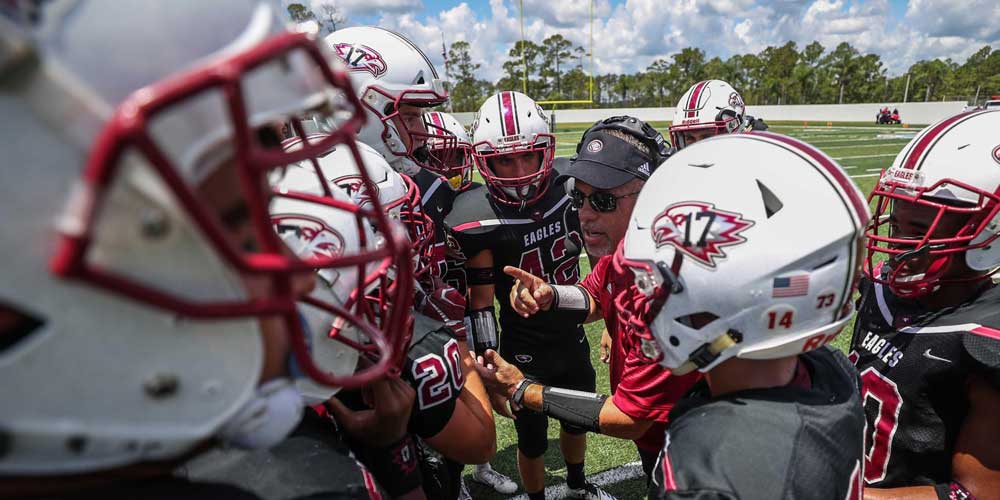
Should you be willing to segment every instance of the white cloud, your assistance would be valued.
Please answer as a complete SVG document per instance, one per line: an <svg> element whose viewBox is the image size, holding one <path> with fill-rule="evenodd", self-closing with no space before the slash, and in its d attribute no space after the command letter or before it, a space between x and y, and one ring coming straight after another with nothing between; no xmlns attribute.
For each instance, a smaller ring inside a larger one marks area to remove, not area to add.
<svg viewBox="0 0 1000 500"><path fill-rule="evenodd" d="M757 53L769 45L780 45L792 39L801 48L816 39L829 50L845 40L862 53L879 53L889 74L899 74L917 60L950 57L959 62L985 44L1000 45L1000 5L994 0L912 0L904 19L894 19L888 0L675 0L668 3L661 0L627 0L612 6L609 0L598 0L594 25L594 57L597 73L642 71L657 58L666 58L687 46L699 47L710 57L726 58L736 54ZM411 6L410 10L382 11L379 25L402 32L425 50L433 62L442 70L441 37L449 45L457 39L470 42L473 59L482 64L480 76L494 81L502 76L502 65L511 46L521 38L516 0L490 0L488 13L478 15L467 3L429 15L418 15L412 7L420 0L353 0L338 3L373 6L383 4ZM537 43L557 32L586 49L589 44L589 2L585 0L525 0L524 37Z"/></svg>
<svg viewBox="0 0 1000 500"><path fill-rule="evenodd" d="M994 0L912 0L908 6L905 18L907 22L931 36L940 37L952 36L964 38L972 37L985 40L996 40L1000 38L1000 4Z"/></svg>
<svg viewBox="0 0 1000 500"><path fill-rule="evenodd" d="M360 17L363 16L378 15L386 13L395 13L395 14L415 12L423 8L422 0L311 0L310 4L314 12L318 14L322 12L320 6L324 4L335 6L348 16Z"/></svg>

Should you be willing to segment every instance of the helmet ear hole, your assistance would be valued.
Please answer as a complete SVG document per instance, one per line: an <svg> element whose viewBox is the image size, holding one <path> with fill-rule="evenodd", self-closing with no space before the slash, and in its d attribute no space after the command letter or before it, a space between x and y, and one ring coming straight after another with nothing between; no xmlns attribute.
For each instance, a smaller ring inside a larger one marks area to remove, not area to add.
<svg viewBox="0 0 1000 500"><path fill-rule="evenodd" d="M718 316L713 313L705 311L695 313L675 318L675 321L695 330L699 330L718 319ZM671 342L673 344L672 339Z"/></svg>
<svg viewBox="0 0 1000 500"><path fill-rule="evenodd" d="M972 249L966 252L965 259L967 265L972 269L978 271L990 271L999 266L1000 266L1000 241L994 240L987 245L981 248ZM991 220L984 222L985 226L977 238L970 242L972 246L980 244L996 236L1000 231L1000 212L991 219Z"/></svg>

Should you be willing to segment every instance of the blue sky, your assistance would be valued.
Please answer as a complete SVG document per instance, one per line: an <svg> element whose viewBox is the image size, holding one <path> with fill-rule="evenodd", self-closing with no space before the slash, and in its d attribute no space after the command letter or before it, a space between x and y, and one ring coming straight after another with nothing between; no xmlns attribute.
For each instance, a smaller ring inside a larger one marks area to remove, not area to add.
<svg viewBox="0 0 1000 500"><path fill-rule="evenodd" d="M922 59L949 58L961 61L984 45L1000 46L1000 3L996 0L596 0L594 55L597 73L630 72L644 69L657 58L667 58L687 45L701 48L710 57L760 51L768 45L780 45L792 39L801 47L815 39L829 49L846 40L863 52L879 53L890 75L902 74L910 64ZM332 4L346 14L350 24L374 24L399 31L421 46L435 64L441 65L441 35L447 43L462 39L470 42L475 60L483 61L482 78L498 79L506 52L520 36L517 0L301 0L319 10L321 4ZM587 48L590 0L524 0L526 38L537 42L557 32Z"/></svg>

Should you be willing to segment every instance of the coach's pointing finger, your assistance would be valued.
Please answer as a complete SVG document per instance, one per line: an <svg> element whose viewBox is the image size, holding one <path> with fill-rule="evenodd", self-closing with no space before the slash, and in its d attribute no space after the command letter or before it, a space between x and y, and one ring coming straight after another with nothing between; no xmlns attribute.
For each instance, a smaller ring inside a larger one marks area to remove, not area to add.
<svg viewBox="0 0 1000 500"><path fill-rule="evenodd" d="M504 266L504 273L516 279L510 295L511 304L515 311L525 317L535 314L540 310L547 310L551 306L554 295L552 287L542 279L528 272L512 266Z"/></svg>

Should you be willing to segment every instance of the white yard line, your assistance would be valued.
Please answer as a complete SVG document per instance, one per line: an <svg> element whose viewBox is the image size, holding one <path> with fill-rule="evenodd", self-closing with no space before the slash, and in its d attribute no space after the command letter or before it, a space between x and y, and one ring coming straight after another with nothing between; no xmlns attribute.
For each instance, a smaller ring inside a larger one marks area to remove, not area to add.
<svg viewBox="0 0 1000 500"><path fill-rule="evenodd" d="M895 146L897 147L905 145L901 143L889 143L876 144L860 145L852 145L828 146L819 145L811 143L810 144L822 150L833 149L865 148L884 147L888 147Z"/></svg>
<svg viewBox="0 0 1000 500"><path fill-rule="evenodd" d="M834 160L855 159L861 159L883 157L895 157L899 153L892 153L890 154L864 155L860 156L833 157Z"/></svg>
<svg viewBox="0 0 1000 500"><path fill-rule="evenodd" d="M862 174L849 176L852 178L859 178L876 177L882 174L879 173L875 173L871 174Z"/></svg>
<svg viewBox="0 0 1000 500"><path fill-rule="evenodd" d="M815 142L820 143L832 143L855 142L862 142L879 141L883 143L887 143L891 144L895 141L908 141L911 139L909 138L877 139L878 138L865 138L859 137L855 139L838 139L834 140L816 139ZM803 137L802 135L797 137Z"/></svg>
<svg viewBox="0 0 1000 500"><path fill-rule="evenodd" d="M605 471L588 477L589 482L597 486L605 486L645 476L640 461L635 461L616 468ZM565 483L555 486L546 488L546 499L562 499L566 497L568 489ZM524 493L515 497L511 497L511 500L528 500L528 496Z"/></svg>

